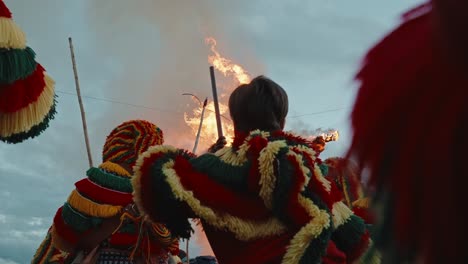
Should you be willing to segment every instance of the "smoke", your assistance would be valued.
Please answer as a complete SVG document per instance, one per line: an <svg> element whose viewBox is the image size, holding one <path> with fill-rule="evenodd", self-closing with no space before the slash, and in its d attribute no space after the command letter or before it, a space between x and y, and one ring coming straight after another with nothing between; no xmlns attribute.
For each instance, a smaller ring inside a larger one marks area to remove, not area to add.
<svg viewBox="0 0 468 264"><path fill-rule="evenodd" d="M211 53L210 48L205 42L206 37L216 37L218 44L227 55L241 54L236 60L247 68L255 71L262 68L252 55L248 40L233 27L238 14L242 11L243 1L233 1L220 3L219 1L143 0L136 1L118 0L90 1L86 11L89 17L89 27L94 33L96 47L106 63L111 64L116 70L115 77L105 89L111 91L112 99L156 108L163 111L141 111L140 117L154 122L162 128L165 133L167 143L191 149L195 138L193 131L184 123L183 112L191 112L196 106L188 96L182 96L182 93L193 93L200 98L211 97L211 87L208 66L208 57ZM115 109L109 109L112 119L119 119L126 114ZM219 73L219 83L223 81Z"/></svg>
<svg viewBox="0 0 468 264"><path fill-rule="evenodd" d="M302 136L306 138L312 139L318 136L322 135L326 135L338 130L331 128L326 128L328 129L320 128L312 128L307 124L301 120L297 119L293 119L289 124L288 122L288 129L292 131L296 134Z"/></svg>
<svg viewBox="0 0 468 264"><path fill-rule="evenodd" d="M151 111L143 109L135 116L134 112L130 115L127 108L110 107L103 122L114 121L112 127L127 119L142 118L153 122L164 130L166 143L192 150L195 138L193 131L184 121L184 112L191 113L196 106L190 98L181 94L192 93L200 98L211 97L211 90L208 57L211 53L210 47L205 42L205 38L212 37L217 38L219 50L226 56L233 57L250 72L258 72L262 68L253 55L247 38L235 30L234 26L247 1L219 1L201 0L193 1L171 0L140 0L136 1L120 0L90 1L85 9L89 18L87 27L94 33L92 37L103 64L113 68L115 73L113 78L104 89L107 98L111 99L156 108ZM213 254L203 233L195 239L202 253ZM223 78L218 74L219 84L223 84ZM105 133L98 131L100 137L105 138Z"/></svg>

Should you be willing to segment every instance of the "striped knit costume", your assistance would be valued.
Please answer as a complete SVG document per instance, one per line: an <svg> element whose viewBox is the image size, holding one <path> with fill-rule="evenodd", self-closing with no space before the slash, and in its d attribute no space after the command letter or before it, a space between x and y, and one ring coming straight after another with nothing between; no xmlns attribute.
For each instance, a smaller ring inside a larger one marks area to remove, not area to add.
<svg viewBox="0 0 468 264"><path fill-rule="evenodd" d="M178 239L174 237L164 225L147 221L143 216L128 213L126 209L133 203L131 179L132 173L127 168L132 168L140 154L152 146L163 144L163 135L161 130L154 125L146 121L137 120L125 122L113 130L106 140L103 151L103 163L96 168L91 168L86 172L87 177L75 183L76 188L72 192L67 201L57 212L54 218L53 224L44 242L37 251L32 263L67 263L75 258L80 249L74 252L67 252L68 245L77 246L82 238L93 234L107 218L120 216L121 224L106 240L101 243L98 252L97 263L136 263L132 259L149 259L159 255L160 258L168 258L167 251L177 255L178 251Z"/></svg>

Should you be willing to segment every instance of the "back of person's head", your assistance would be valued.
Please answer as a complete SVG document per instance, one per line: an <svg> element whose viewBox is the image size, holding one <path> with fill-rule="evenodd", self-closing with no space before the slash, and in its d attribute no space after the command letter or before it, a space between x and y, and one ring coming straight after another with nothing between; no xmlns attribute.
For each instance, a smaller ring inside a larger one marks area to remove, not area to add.
<svg viewBox="0 0 468 264"><path fill-rule="evenodd" d="M163 132L156 125L144 120L132 120L123 123L112 130L112 131L108 136L104 145L102 156L104 162L108 161L122 165L127 165L128 168L132 168L135 164L140 154L146 151L151 146L163 144Z"/></svg>
<svg viewBox="0 0 468 264"><path fill-rule="evenodd" d="M252 80L249 84L243 84L236 88L230 96L229 103L230 114L233 120L236 131L249 132L257 129L267 131L281 130L284 126L286 116L288 112L288 97L284 89L279 85L267 77L259 76Z"/></svg>

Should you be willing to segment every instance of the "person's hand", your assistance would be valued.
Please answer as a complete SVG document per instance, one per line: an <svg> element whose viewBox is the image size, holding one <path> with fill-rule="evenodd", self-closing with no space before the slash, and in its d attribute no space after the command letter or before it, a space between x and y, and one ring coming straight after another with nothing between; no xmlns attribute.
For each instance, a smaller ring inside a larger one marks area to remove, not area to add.
<svg viewBox="0 0 468 264"><path fill-rule="evenodd" d="M218 139L215 144L212 145L208 150L209 153L214 153L223 148L224 148L227 143L226 138L223 136Z"/></svg>

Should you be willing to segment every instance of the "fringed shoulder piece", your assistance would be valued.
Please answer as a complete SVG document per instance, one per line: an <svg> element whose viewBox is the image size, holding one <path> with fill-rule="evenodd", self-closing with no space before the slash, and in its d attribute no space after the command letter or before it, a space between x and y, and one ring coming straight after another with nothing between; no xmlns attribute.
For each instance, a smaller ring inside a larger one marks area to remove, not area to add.
<svg viewBox="0 0 468 264"><path fill-rule="evenodd" d="M457 212L464 207L463 198L466 179L465 150L468 146L465 135L468 131L468 113L466 101L468 97L468 81L466 67L462 64L467 62L466 40L467 36L466 17L468 10L467 1L437 0L433 4L412 12L406 20L369 51L357 76L360 86L352 116L352 124L354 132L350 154L359 161L360 167L370 173L371 184L377 188L373 204L381 207L383 221L376 233L375 245L390 254L382 258L397 257L391 260L396 263L418 261L426 263L455 263L464 258L463 242L466 236L466 218ZM443 209L444 213L433 213Z"/></svg>
<svg viewBox="0 0 468 264"><path fill-rule="evenodd" d="M290 134L277 132L252 131L236 148L225 148L214 154L207 154L197 157L178 149L168 146L160 146L152 147L140 157L135 168L136 174L132 181L134 189L134 198L140 209L150 216L153 220L164 222L174 234L186 238L190 236L191 228L187 218L191 212L214 228L231 232L239 240L247 241L269 237L284 233L289 229L300 230L293 238L282 263L294 263L321 260L334 229L341 231L332 236L341 250L347 253L350 258L358 258L368 244L368 235L362 220L353 215L352 211L342 203L339 191L322 174L316 152L310 146L310 142ZM356 238L348 241L344 236Z"/></svg>

